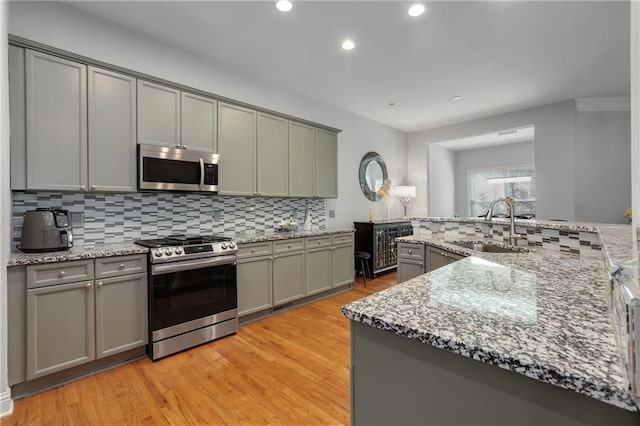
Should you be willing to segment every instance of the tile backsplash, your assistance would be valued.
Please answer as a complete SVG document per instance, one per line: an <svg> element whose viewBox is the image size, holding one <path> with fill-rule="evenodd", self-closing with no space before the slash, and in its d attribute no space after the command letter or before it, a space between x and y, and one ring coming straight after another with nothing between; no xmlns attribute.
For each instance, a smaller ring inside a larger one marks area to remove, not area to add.
<svg viewBox="0 0 640 426"><path fill-rule="evenodd" d="M126 242L136 239L183 233L192 234L210 234L270 231L276 229L276 222L283 218L296 217L302 226L304 219L305 205L308 200L313 227L325 227L325 199L259 198L212 196L207 194L167 193L100 194L66 193L39 193L13 192L12 234L14 246L20 242L24 212L38 208L57 208L69 210L72 216L74 245Z"/></svg>

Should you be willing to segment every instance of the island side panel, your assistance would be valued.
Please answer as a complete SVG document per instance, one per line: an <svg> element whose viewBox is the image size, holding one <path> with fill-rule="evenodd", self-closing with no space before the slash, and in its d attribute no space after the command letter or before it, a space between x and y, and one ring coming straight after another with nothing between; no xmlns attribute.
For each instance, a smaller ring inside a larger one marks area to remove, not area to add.
<svg viewBox="0 0 640 426"><path fill-rule="evenodd" d="M395 425L436 424L459 425L532 425L551 424L574 425L640 425L640 414L615 407L580 394L506 370L412 340L351 320L351 419L353 425Z"/></svg>

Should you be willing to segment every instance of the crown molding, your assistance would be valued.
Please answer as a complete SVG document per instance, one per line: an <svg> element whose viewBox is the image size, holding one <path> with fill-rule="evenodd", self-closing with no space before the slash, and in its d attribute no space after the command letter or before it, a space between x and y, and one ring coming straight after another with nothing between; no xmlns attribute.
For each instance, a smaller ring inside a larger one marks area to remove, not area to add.
<svg viewBox="0 0 640 426"><path fill-rule="evenodd" d="M583 97L581 98L575 98L576 108L579 111L630 111L630 98L624 97Z"/></svg>

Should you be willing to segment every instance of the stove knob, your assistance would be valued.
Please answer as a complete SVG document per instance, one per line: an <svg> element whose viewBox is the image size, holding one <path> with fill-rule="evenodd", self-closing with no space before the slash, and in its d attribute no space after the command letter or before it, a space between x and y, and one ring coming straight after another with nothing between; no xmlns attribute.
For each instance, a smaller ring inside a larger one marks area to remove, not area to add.
<svg viewBox="0 0 640 426"><path fill-rule="evenodd" d="M235 244L232 240L228 245L230 249L231 249L235 248Z"/></svg>
<svg viewBox="0 0 640 426"><path fill-rule="evenodd" d="M166 248L168 249L165 249L164 253L168 256L169 256L173 253L171 248Z"/></svg>
<svg viewBox="0 0 640 426"><path fill-rule="evenodd" d="M154 255L157 257L162 257L163 253L161 249L157 249L154 251Z"/></svg>
<svg viewBox="0 0 640 426"><path fill-rule="evenodd" d="M227 243L222 243L221 247L223 250L227 249Z"/></svg>
<svg viewBox="0 0 640 426"><path fill-rule="evenodd" d="M175 254L181 254L183 250L182 249L181 247L177 247L175 250Z"/></svg>

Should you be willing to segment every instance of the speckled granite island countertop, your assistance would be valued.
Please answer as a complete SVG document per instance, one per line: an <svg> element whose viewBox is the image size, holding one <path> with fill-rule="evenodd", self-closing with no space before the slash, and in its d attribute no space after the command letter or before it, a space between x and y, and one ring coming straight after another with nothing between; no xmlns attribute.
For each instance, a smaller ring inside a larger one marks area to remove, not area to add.
<svg viewBox="0 0 640 426"><path fill-rule="evenodd" d="M96 258L147 253L149 249L132 243L110 243L80 246L76 246L64 251L57 251L41 253L29 253L15 252L11 253L7 261L7 266L15 266L57 262L79 260ZM245 244L257 242L283 240L290 239L355 232L353 229L316 229L309 231L303 231L283 232L275 231L229 234L224 234L235 240L237 244Z"/></svg>
<svg viewBox="0 0 640 426"><path fill-rule="evenodd" d="M466 255L473 255L383 291L344 306L342 311L347 318L461 355L589 396L600 401L631 411L636 411L619 355L606 301L606 285L602 260L542 249L531 249L527 252L511 254L479 253L445 243L443 239L429 238L428 244ZM405 240L416 241L409 236Z"/></svg>

